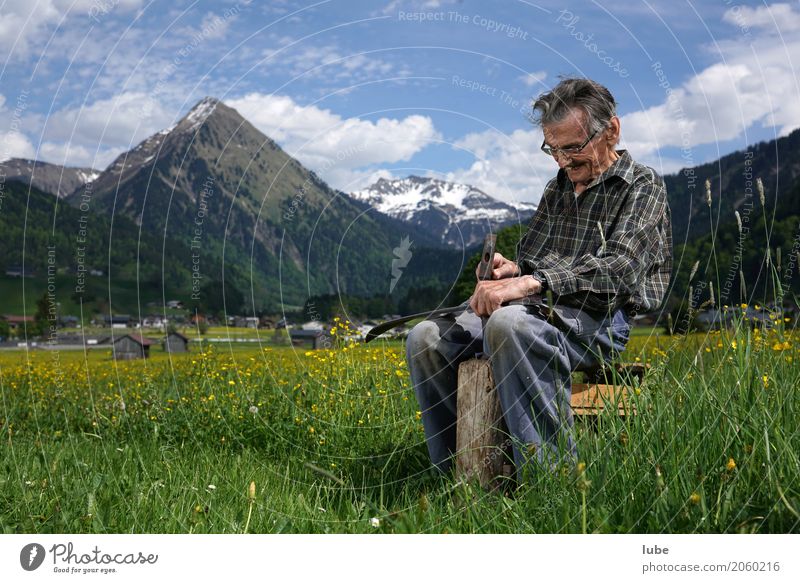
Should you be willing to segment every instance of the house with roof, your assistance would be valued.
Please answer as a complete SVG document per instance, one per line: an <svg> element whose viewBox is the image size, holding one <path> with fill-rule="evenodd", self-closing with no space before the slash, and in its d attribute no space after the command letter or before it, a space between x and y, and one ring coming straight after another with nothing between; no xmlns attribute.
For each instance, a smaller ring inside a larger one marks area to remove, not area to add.
<svg viewBox="0 0 800 583"><path fill-rule="evenodd" d="M34 316L28 316L5 315L1 317L6 320L11 330L16 330L23 327L27 324L34 324Z"/></svg>
<svg viewBox="0 0 800 583"><path fill-rule="evenodd" d="M132 317L129 315L117 314L119 315L105 316L104 319L104 325L113 329L121 329L135 326L135 323Z"/></svg>
<svg viewBox="0 0 800 583"><path fill-rule="evenodd" d="M289 332L292 345L300 347L303 346L313 349L329 348L332 344L330 334L323 330L316 329L312 330L302 329L293 329Z"/></svg>
<svg viewBox="0 0 800 583"><path fill-rule="evenodd" d="M149 357L149 348L153 345L158 343L151 339L145 337L140 334L127 334L113 340L112 346L113 358L116 360L130 360Z"/></svg>
<svg viewBox="0 0 800 583"><path fill-rule="evenodd" d="M188 352L188 346L190 339L177 332L171 332L164 338L163 347L164 351L168 353L183 353Z"/></svg>
<svg viewBox="0 0 800 583"><path fill-rule="evenodd" d="M155 328L166 329L168 322L168 318L164 316L156 314L152 314L143 317L141 326L144 328Z"/></svg>

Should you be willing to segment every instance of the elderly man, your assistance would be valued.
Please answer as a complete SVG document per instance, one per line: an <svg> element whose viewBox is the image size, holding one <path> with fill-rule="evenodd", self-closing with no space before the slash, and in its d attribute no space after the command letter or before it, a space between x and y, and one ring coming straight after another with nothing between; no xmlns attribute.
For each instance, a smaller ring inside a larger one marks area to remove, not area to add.
<svg viewBox="0 0 800 583"><path fill-rule="evenodd" d="M514 462L519 472L532 457L545 464L577 457L570 404L572 371L593 369L625 348L633 314L659 308L670 281L672 259L670 214L663 181L652 169L635 162L625 150L615 150L621 131L614 98L604 86L587 79L566 79L534 101L534 118L543 131L542 152L553 157L559 166L558 174L547 184L537 210L517 248L516 262L495 254L491 281L479 281L464 312L423 321L412 329L407 341L407 357L415 393L420 405L428 450L434 466L445 472L450 469L455 446L457 364L482 352L489 356L503 414L513 445ZM552 313L541 297L549 289L553 296Z"/></svg>

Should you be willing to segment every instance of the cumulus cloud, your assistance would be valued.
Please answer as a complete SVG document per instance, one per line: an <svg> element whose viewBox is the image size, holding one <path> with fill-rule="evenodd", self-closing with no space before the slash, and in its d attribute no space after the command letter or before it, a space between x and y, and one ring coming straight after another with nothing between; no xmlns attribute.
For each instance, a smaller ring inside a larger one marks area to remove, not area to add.
<svg viewBox="0 0 800 583"><path fill-rule="evenodd" d="M21 117L27 106L27 93L22 93L18 98L16 103L8 103L4 95L0 94L0 138L0 162L14 157L30 158L34 156L35 149L28 138L22 132L24 126Z"/></svg>
<svg viewBox="0 0 800 583"><path fill-rule="evenodd" d="M118 147L114 148L103 148L99 149L75 144L63 143L43 142L39 149L39 158L53 163L66 166L83 167L89 167L101 170L105 168L115 159L127 149Z"/></svg>
<svg viewBox="0 0 800 583"><path fill-rule="evenodd" d="M26 118L26 127L31 128L38 135L40 159L50 162L72 166L90 166L102 170L119 154L129 149L153 134L171 125L175 120L175 112L167 109L162 103L141 92L128 92L106 99L97 100L82 107L70 107L53 112L46 120L34 114Z"/></svg>
<svg viewBox="0 0 800 583"><path fill-rule="evenodd" d="M137 92L121 93L109 99L101 99L82 107L67 108L56 112L47 119L44 129L44 139L51 141L67 141L86 146L130 144L134 145L170 125L174 120L174 113L167 110L160 102L149 99L148 94Z"/></svg>
<svg viewBox="0 0 800 583"><path fill-rule="evenodd" d="M227 104L235 109L266 135L278 142L288 153L319 174L337 188L345 188L346 181L365 176L374 171L366 168L373 165L406 161L429 144L440 139L431 118L419 115L410 115L401 119L383 117L374 121L355 118L344 118L328 110L311 105L303 106L286 96L251 93L237 99L226 100Z"/></svg>
<svg viewBox="0 0 800 583"><path fill-rule="evenodd" d="M0 131L0 162L12 158L26 158L30 159L35 157L35 149L27 137L20 133L15 131L7 132Z"/></svg>
<svg viewBox="0 0 800 583"><path fill-rule="evenodd" d="M518 201L538 202L544 187L549 179L554 176L558 168L554 160L540 151L542 135L540 130L534 128L525 130L517 130L508 135L493 129L469 134L455 143L454 147L469 152L475 157L475 161L467 168L457 170L446 173L446 180L470 184L479 188L497 199L512 203Z"/></svg>
<svg viewBox="0 0 800 583"><path fill-rule="evenodd" d="M697 146L732 140L744 134L748 128L756 124L766 127L776 127L778 135L785 135L800 126L800 86L793 63L800 62L800 34L786 35L787 30L800 31L800 12L785 4L777 4L770 7L730 9L726 12L724 20L739 27L737 38L719 40L712 49L718 51L720 62L711 65L683 83L670 79L668 70L664 69L655 78L665 92L665 99L658 105L622 117L623 136L628 147L643 156L650 156L665 147L677 147L687 150ZM778 34L773 17L780 20L782 34ZM760 35L752 35L751 28L759 28Z"/></svg>

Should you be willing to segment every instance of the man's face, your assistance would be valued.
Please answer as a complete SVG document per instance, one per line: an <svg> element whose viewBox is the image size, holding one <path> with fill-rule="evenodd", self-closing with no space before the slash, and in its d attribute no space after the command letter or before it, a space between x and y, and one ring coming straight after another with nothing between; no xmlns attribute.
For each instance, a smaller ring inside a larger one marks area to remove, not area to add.
<svg viewBox="0 0 800 583"><path fill-rule="evenodd" d="M555 157L560 168L565 168L569 179L574 183L589 183L609 167L614 158L614 151L613 144L609 145L605 135L605 130L597 133L579 153L569 154L558 152ZM578 147L590 137L591 133L587 133L586 114L581 110L573 109L563 120L543 126L543 130L545 142L548 146L562 148Z"/></svg>

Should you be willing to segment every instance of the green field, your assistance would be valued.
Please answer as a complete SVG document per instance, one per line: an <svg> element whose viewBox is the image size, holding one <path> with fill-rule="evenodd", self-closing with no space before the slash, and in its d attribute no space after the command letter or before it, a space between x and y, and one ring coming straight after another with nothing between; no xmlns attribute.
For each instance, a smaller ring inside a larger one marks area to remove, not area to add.
<svg viewBox="0 0 800 583"><path fill-rule="evenodd" d="M580 463L554 472L534 469L519 486L500 496L430 471L416 403L411 391L401 343L340 344L333 350L310 351L254 345L221 344L201 352L170 356L155 350L150 360L113 363L109 351L0 352L1 435L3 442L0 479L0 527L6 533L245 532L798 532L800 504L800 452L797 348L790 333L778 328L752 331L746 323L736 331L686 337L635 336L625 357L652 365L644 384L631 394L639 414L622 418L609 414L576 425ZM255 498L247 496L251 482L255 483Z"/></svg>

